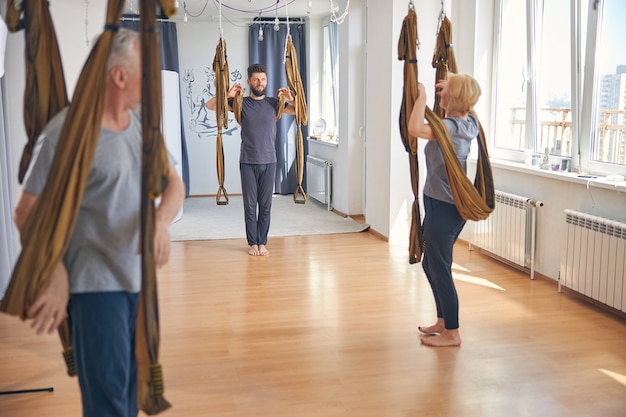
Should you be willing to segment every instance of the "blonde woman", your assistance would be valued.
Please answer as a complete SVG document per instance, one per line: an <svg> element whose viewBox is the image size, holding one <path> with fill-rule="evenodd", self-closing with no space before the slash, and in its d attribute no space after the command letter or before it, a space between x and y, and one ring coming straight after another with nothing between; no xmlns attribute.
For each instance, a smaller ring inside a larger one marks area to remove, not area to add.
<svg viewBox="0 0 626 417"><path fill-rule="evenodd" d="M447 346L460 346L461 340L459 329L459 302L451 271L453 247L465 223L457 210L449 184L442 151L430 125L424 119L426 96L424 85L418 84L419 96L416 101L409 122L409 133L429 141L424 149L427 166L427 175L423 191L424 209L423 231L426 244L422 261L422 265L434 295L437 313L437 320L433 325L417 327L421 333L428 336L421 339L423 344L436 347ZM447 81L440 80L436 86L442 88L440 95L440 106L447 112L443 121L451 136L457 158L466 171L466 163L472 142L479 133L478 123L469 113L473 108L481 94L480 86L474 78L468 75L450 75Z"/></svg>

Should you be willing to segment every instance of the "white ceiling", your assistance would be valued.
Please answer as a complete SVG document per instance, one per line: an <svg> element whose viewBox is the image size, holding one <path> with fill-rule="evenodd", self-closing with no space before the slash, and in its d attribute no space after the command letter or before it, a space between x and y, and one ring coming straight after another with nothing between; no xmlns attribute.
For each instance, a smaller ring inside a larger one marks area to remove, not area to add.
<svg viewBox="0 0 626 417"><path fill-rule="evenodd" d="M287 16L292 17L321 17L330 16L331 0L178 0L179 4L178 14L172 19L177 20L183 19L185 7L189 19L200 20L211 20L216 21L219 17L220 2L221 2L222 18L232 20L251 20L260 16L266 18L274 18L277 12L279 17L283 18ZM332 0L337 16L343 13L349 0ZM129 0L134 3L138 1Z"/></svg>

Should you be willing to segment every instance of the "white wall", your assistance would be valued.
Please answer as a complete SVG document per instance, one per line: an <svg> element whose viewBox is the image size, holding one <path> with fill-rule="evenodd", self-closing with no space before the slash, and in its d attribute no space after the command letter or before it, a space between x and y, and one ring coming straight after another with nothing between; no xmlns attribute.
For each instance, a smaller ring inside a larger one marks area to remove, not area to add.
<svg viewBox="0 0 626 417"><path fill-rule="evenodd" d="M339 119L338 146L330 146L313 141L309 141L309 154L333 162L332 188L333 192L333 208L346 214L363 214L364 160L363 141L362 137L364 124L364 86L365 72L364 63L365 49L364 45L365 33L365 3L361 0L353 0L350 5L349 17L338 27L339 44L338 85ZM310 21L310 63L312 76L309 80L310 117L309 122L312 127L320 116L320 101L314 99L313 90L320 98L322 75L316 68L321 68L323 41L322 25L324 20Z"/></svg>
<svg viewBox="0 0 626 417"><path fill-rule="evenodd" d="M390 228L390 203L391 186L390 182L391 162L391 151L390 147L392 132L393 109L395 105L392 93L394 87L392 83L393 75L394 52L392 34L394 16L392 15L393 9L388 2L372 1L367 1L367 40L365 106L366 129L365 134L365 202L364 213L368 222L375 231L385 236L389 236ZM399 3L399 1L394 1L390 3Z"/></svg>
<svg viewBox="0 0 626 417"><path fill-rule="evenodd" d="M367 48L366 69L367 73L366 90L366 179L365 212L367 221L375 231L389 238L390 242L408 246L408 233L410 221L410 211L414 199L410 183L409 158L403 146L399 131L399 116L403 83L403 61L398 60L398 50L397 46L402 22L407 13L407 1L397 0L383 2L367 0ZM434 91L434 71L431 66L432 54L434 49L437 20L441 5L439 1L428 2L420 2L417 9L418 25L418 34L421 45L418 51L419 81L425 85L427 92ZM420 177L422 184L425 177L425 162L420 155ZM427 102L432 104L432 93L430 93ZM420 149L425 145L421 140Z"/></svg>
<svg viewBox="0 0 626 417"><path fill-rule="evenodd" d="M365 32L365 4L359 0L350 3L349 19L345 20L339 27L339 121L339 144L335 172L335 186L340 192L335 193L335 206L339 211L349 214L363 214L363 165L364 157L362 136L364 123L363 118L364 83L365 75L364 62L365 50L364 46Z"/></svg>
<svg viewBox="0 0 626 417"><path fill-rule="evenodd" d="M190 195L217 195L218 185L216 165L216 139L217 131L214 111L206 111L202 104L215 94L213 79L209 80L219 38L219 24L189 19L188 24L177 22L177 30L179 50L179 61L183 109L183 123L186 135L190 170ZM223 21L223 36L227 43L227 50L229 69L230 73L237 72L241 78L237 81L247 88L248 46L248 25L244 22L231 23ZM225 164L224 187L229 194L241 194L241 187L239 171L240 128L234 119L233 114L229 113L230 117L228 130L223 130L223 151Z"/></svg>

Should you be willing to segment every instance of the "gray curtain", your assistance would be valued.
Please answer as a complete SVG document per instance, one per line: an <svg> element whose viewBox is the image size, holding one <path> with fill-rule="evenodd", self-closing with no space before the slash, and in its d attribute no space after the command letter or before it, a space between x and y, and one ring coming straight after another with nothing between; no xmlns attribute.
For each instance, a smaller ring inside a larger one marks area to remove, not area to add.
<svg viewBox="0 0 626 417"><path fill-rule="evenodd" d="M268 82L267 89L268 96L275 96L276 91L282 87L287 87L287 82L284 62L285 44L287 33L287 24L279 24L279 30L275 31L273 22L252 23L249 27L249 64L259 63L265 65L267 69ZM277 167L275 185L275 193L282 194L291 194L295 191L297 186L296 167L295 163L296 157L296 136L297 128L294 117L290 115L283 115L277 126L276 150L277 154ZM307 56L305 38L305 24L292 22L289 29L297 56L299 69L306 96L308 97L307 88ZM308 144L306 140L308 136L308 126L301 126L304 139L305 160L308 153ZM264 40L258 41L259 26L263 26ZM303 181L303 186L306 190L306 169Z"/></svg>
<svg viewBox="0 0 626 417"><path fill-rule="evenodd" d="M176 22L164 20L159 20L158 24L161 35L161 69L164 71L171 71L179 74L179 60ZM182 179L185 185L186 192L186 196L189 196L190 183L189 176L189 165L186 141L185 130L183 126L182 101L179 107L181 126L180 131L181 137L182 157L182 161L178 161L182 166ZM140 23L139 16L133 15L124 15L119 26L131 29L136 31L140 31ZM182 90L178 96L182 97Z"/></svg>
<svg viewBox="0 0 626 417"><path fill-rule="evenodd" d="M14 200L11 190L11 181L17 182L17 172L11 172L9 157L12 153L10 144L8 140L8 132L6 122L6 77L0 78L0 301L4 295L11 276L12 269L17 258L17 232L12 219L12 215L13 211L12 204Z"/></svg>

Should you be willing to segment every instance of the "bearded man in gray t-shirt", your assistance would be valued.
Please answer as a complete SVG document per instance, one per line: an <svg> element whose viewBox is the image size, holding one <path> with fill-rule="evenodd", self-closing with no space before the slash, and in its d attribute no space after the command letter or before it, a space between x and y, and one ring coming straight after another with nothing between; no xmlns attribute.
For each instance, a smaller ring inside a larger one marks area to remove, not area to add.
<svg viewBox="0 0 626 417"><path fill-rule="evenodd" d="M253 64L248 69L248 78L247 82L250 88L251 94L243 99L241 117L241 129L240 170L247 240L249 247L249 255L256 256L264 256L270 253L266 248L271 214L271 206L277 162L275 145L276 137L276 119L278 99L266 96L267 80L266 67L260 64ZM280 88L276 93L285 95L286 105L283 112L289 114L295 114L294 98L288 88ZM236 82L228 91L229 107L232 112L232 99L238 94L243 94L243 87ZM216 106L215 96L204 104L207 109L215 111Z"/></svg>

